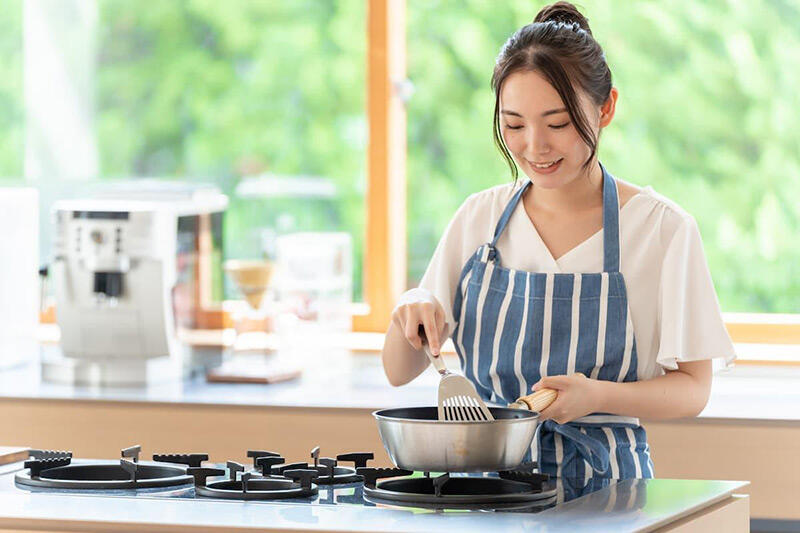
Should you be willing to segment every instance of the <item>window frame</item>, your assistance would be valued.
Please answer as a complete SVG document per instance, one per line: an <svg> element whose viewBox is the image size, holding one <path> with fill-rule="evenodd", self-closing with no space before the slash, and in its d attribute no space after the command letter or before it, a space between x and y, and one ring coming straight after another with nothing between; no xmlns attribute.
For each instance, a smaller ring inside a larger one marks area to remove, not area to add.
<svg viewBox="0 0 800 533"><path fill-rule="evenodd" d="M406 289L406 134L406 111L400 88L406 77L406 0L367 0L367 40L366 99L368 132L367 153L366 229L363 276L364 313L353 316L353 331L384 332L388 329L391 313L397 299Z"/></svg>

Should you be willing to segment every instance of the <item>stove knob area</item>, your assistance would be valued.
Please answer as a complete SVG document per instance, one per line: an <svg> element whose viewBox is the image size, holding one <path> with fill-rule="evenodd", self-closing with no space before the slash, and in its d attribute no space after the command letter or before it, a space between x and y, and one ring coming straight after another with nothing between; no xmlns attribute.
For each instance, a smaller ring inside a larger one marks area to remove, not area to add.
<svg viewBox="0 0 800 533"><path fill-rule="evenodd" d="M300 484L303 489L307 490L311 488L312 480L320 475L317 470L309 469L293 469L291 470L284 470L283 475Z"/></svg>
<svg viewBox="0 0 800 533"><path fill-rule="evenodd" d="M195 486L205 486L208 477L224 476L226 472L222 469L201 467L191 467L187 469L187 474L193 476L194 480Z"/></svg>

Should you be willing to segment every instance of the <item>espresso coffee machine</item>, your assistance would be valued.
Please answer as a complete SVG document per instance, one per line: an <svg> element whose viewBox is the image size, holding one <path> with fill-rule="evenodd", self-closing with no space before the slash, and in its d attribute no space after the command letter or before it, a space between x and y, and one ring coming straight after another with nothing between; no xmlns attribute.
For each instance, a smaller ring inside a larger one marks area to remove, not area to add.
<svg viewBox="0 0 800 533"><path fill-rule="evenodd" d="M220 362L197 360L178 342L177 329L195 327L197 314L213 301L222 301L222 218L228 199L214 188L174 186L149 190L142 186L119 190L82 200L57 201L53 209L56 233L55 258L50 267L54 288L62 354L42 359L42 379L57 382L119 385L145 384L184 377L193 371Z"/></svg>

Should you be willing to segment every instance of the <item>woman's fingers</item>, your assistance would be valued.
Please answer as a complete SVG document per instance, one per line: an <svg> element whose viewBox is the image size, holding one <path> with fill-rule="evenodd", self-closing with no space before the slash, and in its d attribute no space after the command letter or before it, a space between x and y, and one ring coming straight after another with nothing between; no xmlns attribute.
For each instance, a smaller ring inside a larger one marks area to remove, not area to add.
<svg viewBox="0 0 800 533"><path fill-rule="evenodd" d="M557 390L561 390L568 385L568 376L547 376L540 379L537 383L533 385L532 390L537 391L543 388L548 388Z"/></svg>
<svg viewBox="0 0 800 533"><path fill-rule="evenodd" d="M440 347L441 350L441 345L442 339L446 339L448 334L448 328L445 314L443 309L440 305L436 305L434 315L438 333L439 331Z"/></svg>
<svg viewBox="0 0 800 533"><path fill-rule="evenodd" d="M409 312L406 319L404 330L405 335L408 341L414 348L418 350L422 348L422 339L420 338L419 329L420 323L417 317Z"/></svg>
<svg viewBox="0 0 800 533"><path fill-rule="evenodd" d="M398 306L393 313L393 320L402 330L408 342L417 350L421 350L423 342L427 341L434 356L439 356L441 349L442 338L446 335L447 326L444 312L439 302L427 300L408 303Z"/></svg>
<svg viewBox="0 0 800 533"><path fill-rule="evenodd" d="M552 419L558 423L562 423L563 417L564 412L563 405L561 398L557 398L554 402L540 412L540 420Z"/></svg>
<svg viewBox="0 0 800 533"><path fill-rule="evenodd" d="M439 356L440 350L440 346L439 329L436 323L435 317L433 313L426 313L423 317L423 322L425 334L429 344L431 352L434 356Z"/></svg>

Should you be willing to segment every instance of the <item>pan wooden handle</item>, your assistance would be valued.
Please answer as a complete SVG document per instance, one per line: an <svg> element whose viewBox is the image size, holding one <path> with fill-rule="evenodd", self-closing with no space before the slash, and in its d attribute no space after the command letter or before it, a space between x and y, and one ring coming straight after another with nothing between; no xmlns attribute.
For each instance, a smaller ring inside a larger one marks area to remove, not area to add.
<svg viewBox="0 0 800 533"><path fill-rule="evenodd" d="M537 391L530 395L519 398L513 403L508 406L512 408L519 408L539 412L546 408L556 400L558 394L557 390L545 388Z"/></svg>

